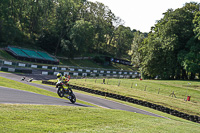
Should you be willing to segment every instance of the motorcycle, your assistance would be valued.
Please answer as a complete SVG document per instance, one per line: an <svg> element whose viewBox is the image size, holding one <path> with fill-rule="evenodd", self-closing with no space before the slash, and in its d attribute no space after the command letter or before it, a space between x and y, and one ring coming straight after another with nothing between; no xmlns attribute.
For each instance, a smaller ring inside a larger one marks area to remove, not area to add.
<svg viewBox="0 0 200 133"><path fill-rule="evenodd" d="M64 89L63 84L62 82L57 82L56 87L57 89L58 87L57 92L57 93L60 97L64 97L70 100L72 104L73 102L73 105L76 101L76 97L73 92L71 88L69 87L69 83L68 85L68 89L66 90Z"/></svg>

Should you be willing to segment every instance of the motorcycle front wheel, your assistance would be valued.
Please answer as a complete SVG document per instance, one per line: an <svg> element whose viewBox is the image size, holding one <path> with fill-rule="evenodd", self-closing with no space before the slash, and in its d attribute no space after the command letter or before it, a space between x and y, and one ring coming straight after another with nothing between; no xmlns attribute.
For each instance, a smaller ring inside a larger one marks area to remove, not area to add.
<svg viewBox="0 0 200 133"><path fill-rule="evenodd" d="M64 97L64 91L62 87L58 87L57 93L60 97Z"/></svg>

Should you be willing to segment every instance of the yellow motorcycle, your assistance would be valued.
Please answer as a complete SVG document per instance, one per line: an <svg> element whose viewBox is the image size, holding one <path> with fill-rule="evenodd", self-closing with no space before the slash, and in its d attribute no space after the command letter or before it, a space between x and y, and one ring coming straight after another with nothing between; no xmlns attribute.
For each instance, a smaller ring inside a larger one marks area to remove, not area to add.
<svg viewBox="0 0 200 133"><path fill-rule="evenodd" d="M61 82L57 82L56 85L57 90L57 94L61 97L64 97L70 100L72 104L73 102L73 105L76 101L76 97L73 92L69 85L70 84L67 84L68 88L69 89L64 89L63 85L65 84Z"/></svg>

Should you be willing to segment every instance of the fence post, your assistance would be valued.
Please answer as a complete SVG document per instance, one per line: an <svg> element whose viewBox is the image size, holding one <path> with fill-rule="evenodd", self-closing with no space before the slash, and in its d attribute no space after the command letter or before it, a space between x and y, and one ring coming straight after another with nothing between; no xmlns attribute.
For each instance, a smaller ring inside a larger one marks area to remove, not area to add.
<svg viewBox="0 0 200 133"><path fill-rule="evenodd" d="M119 79L118 88L120 85L121 79L120 81Z"/></svg>
<svg viewBox="0 0 200 133"><path fill-rule="evenodd" d="M146 91L146 87L148 86L145 86L145 90L143 91Z"/></svg>
<svg viewBox="0 0 200 133"><path fill-rule="evenodd" d="M106 95L108 92L108 88L106 92L105 90L105 97L106 99Z"/></svg>
<svg viewBox="0 0 200 133"><path fill-rule="evenodd" d="M103 78L103 84L105 84L105 78Z"/></svg>
<svg viewBox="0 0 200 133"><path fill-rule="evenodd" d="M131 87L132 89L133 86L133 81Z"/></svg>

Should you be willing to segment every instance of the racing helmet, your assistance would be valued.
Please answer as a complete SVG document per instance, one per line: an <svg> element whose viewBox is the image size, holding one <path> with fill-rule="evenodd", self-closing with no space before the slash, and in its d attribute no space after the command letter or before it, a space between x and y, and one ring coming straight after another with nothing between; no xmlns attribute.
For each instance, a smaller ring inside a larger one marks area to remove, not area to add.
<svg viewBox="0 0 200 133"><path fill-rule="evenodd" d="M61 78L62 76L61 72L60 74L59 72L57 75L57 78Z"/></svg>

